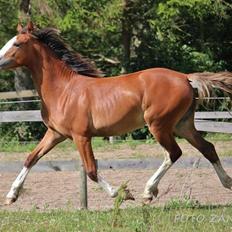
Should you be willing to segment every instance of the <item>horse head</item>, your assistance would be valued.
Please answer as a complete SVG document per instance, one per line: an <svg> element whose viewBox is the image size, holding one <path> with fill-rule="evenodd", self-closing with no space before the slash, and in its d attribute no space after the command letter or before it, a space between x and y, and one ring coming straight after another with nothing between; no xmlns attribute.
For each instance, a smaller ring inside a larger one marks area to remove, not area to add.
<svg viewBox="0 0 232 232"><path fill-rule="evenodd" d="M34 29L33 23L29 22L26 27L23 28L21 24L18 24L17 28L18 34L16 35L12 38L4 45L0 51L0 70L7 69L12 69L21 66L26 66L27 63L30 56L29 56L32 46L33 35L31 33Z"/></svg>

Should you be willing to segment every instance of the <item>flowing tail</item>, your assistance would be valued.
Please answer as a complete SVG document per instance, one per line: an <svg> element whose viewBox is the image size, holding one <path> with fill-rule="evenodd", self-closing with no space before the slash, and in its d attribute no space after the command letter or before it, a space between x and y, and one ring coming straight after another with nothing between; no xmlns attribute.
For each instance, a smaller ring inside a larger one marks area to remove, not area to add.
<svg viewBox="0 0 232 232"><path fill-rule="evenodd" d="M216 73L205 72L201 73L196 73L188 74L188 76L187 77L193 87L193 88L197 88L198 92L198 96L200 100L204 100L203 99L211 96L214 88L222 90L222 91L227 93L230 97L232 100L232 73L228 72L222 72Z"/></svg>

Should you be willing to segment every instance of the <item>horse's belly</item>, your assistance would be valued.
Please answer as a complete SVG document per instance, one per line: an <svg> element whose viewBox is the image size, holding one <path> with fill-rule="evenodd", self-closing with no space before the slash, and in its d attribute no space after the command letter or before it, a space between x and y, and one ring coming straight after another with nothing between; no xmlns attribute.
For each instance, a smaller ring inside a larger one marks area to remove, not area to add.
<svg viewBox="0 0 232 232"><path fill-rule="evenodd" d="M145 125L144 119L142 111L135 111L137 112L132 112L128 114L123 117L120 117L116 115L114 117L108 118L106 117L101 119L95 120L94 129L94 135L101 136L121 135L129 132L142 127Z"/></svg>

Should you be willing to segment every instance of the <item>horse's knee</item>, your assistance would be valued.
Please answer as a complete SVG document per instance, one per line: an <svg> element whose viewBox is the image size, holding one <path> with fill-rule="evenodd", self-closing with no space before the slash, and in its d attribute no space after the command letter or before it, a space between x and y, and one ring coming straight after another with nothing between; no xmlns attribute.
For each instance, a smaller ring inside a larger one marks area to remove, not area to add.
<svg viewBox="0 0 232 232"><path fill-rule="evenodd" d="M91 172L87 172L88 177L95 182L99 181L98 180L97 173L96 171L89 171Z"/></svg>

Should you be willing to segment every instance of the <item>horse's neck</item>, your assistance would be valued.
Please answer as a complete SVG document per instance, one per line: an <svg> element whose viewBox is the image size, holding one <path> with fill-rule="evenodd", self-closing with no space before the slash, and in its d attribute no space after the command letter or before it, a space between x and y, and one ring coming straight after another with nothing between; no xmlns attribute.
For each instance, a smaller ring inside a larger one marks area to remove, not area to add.
<svg viewBox="0 0 232 232"><path fill-rule="evenodd" d="M67 83L68 79L63 77L63 73L62 68L63 66L61 61L57 61L56 58L46 53L41 53L41 54L38 59L34 59L37 61L29 67L31 69L33 81L39 95L43 102L47 105L55 104L56 101L65 87Z"/></svg>

